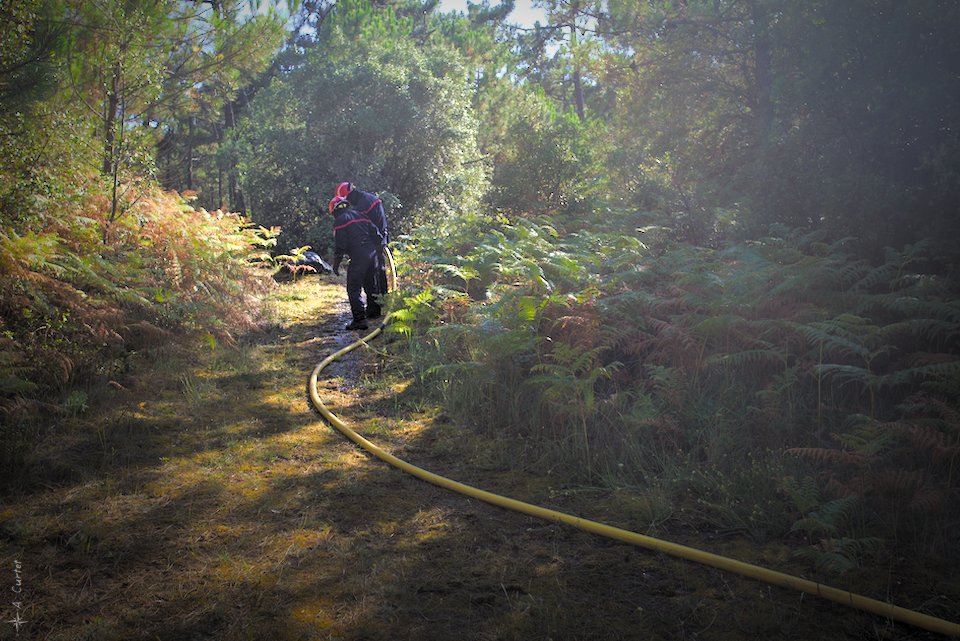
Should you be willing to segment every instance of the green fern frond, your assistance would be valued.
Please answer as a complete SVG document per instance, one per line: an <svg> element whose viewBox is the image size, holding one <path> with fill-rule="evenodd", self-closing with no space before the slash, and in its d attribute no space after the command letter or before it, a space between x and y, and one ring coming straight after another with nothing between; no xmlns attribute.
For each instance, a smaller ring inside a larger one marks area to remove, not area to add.
<svg viewBox="0 0 960 641"><path fill-rule="evenodd" d="M57 234L47 233L26 232L22 236L12 229L0 230L0 270L11 272L20 267L39 272L58 274L61 268L53 261L60 255L61 247L61 242Z"/></svg>
<svg viewBox="0 0 960 641"><path fill-rule="evenodd" d="M633 289L626 291L603 297L599 302L601 307L618 310L628 310L633 313L644 313L654 308L658 301L656 295L651 292L644 289Z"/></svg>
<svg viewBox="0 0 960 641"><path fill-rule="evenodd" d="M858 383L865 386L875 386L879 378L867 369L859 366L835 364L822 364L814 367L814 371L819 375L826 377L835 378L843 385L851 383Z"/></svg>
<svg viewBox="0 0 960 641"><path fill-rule="evenodd" d="M931 342L939 341L950 342L960 339L960 324L945 320L933 318L912 318L883 326L879 330L878 336L885 341L892 341L905 337L919 337Z"/></svg>
<svg viewBox="0 0 960 641"><path fill-rule="evenodd" d="M480 335L480 342L483 351L487 353L492 361L496 362L505 360L514 361L518 356L533 353L541 338L526 329L506 330L489 325L487 331Z"/></svg>
<svg viewBox="0 0 960 641"><path fill-rule="evenodd" d="M746 319L739 315L733 314L719 314L721 315L712 316L698 322L691 327L691 332L707 338L725 335L726 333L735 329L746 323Z"/></svg>
<svg viewBox="0 0 960 641"><path fill-rule="evenodd" d="M790 527L790 532L800 532L809 537L834 534L838 531L838 527L833 524L825 522L814 516L807 516L799 519Z"/></svg>
<svg viewBox="0 0 960 641"><path fill-rule="evenodd" d="M906 385L915 385L933 379L955 379L960 376L960 359L955 361L938 363L923 366L904 369L876 378L879 389L886 389Z"/></svg>
<svg viewBox="0 0 960 641"><path fill-rule="evenodd" d="M823 539L816 545L798 550L795 554L799 557L811 561L820 569L839 574L843 574L855 568L860 564L864 557L877 551L883 546L883 540L876 537L868 537L856 538L843 537Z"/></svg>
<svg viewBox="0 0 960 641"><path fill-rule="evenodd" d="M118 285L115 273L107 272L113 278L102 276L100 271L104 266L102 260L95 262L89 258L82 258L71 252L65 252L62 256L58 257L57 262L63 270L63 275L69 275L69 279L79 287L87 290L91 289L118 297L122 288Z"/></svg>
<svg viewBox="0 0 960 641"><path fill-rule="evenodd" d="M832 435L847 452L863 456L870 460L875 459L878 455L886 450L898 439L900 423L883 423L862 415L855 415L850 418L850 423L856 427Z"/></svg>
<svg viewBox="0 0 960 641"><path fill-rule="evenodd" d="M835 319L831 321L804 324L791 321L784 321L785 326L792 329L804 337L812 347L823 348L824 353L828 354L835 353L839 355L853 355L865 358L870 355L870 348L854 340L854 334L847 329L846 324Z"/></svg>
<svg viewBox="0 0 960 641"><path fill-rule="evenodd" d="M790 499L794 507L802 514L806 515L820 504L820 493L816 480L810 476L806 476L799 480L791 476L786 476L781 482L781 488L787 495Z"/></svg>
<svg viewBox="0 0 960 641"><path fill-rule="evenodd" d="M926 299L913 296L908 296L885 294L860 295L857 299L855 311L859 314L868 314L878 312L893 313L902 317L925 318L937 319L955 324L960 324L960 303L953 301L943 301Z"/></svg>
<svg viewBox="0 0 960 641"><path fill-rule="evenodd" d="M872 289L881 284L886 283L896 277L900 269L899 265L887 262L870 270L856 282L852 285L851 290L857 293L869 293Z"/></svg>
<svg viewBox="0 0 960 641"><path fill-rule="evenodd" d="M841 287L845 288L849 288L852 283L862 280L870 268L866 262L861 260L859 261L851 261L842 263L837 272L838 282Z"/></svg>
<svg viewBox="0 0 960 641"><path fill-rule="evenodd" d="M394 322L409 322L413 320L416 316L415 312L408 308L401 308L391 313L391 316Z"/></svg>
<svg viewBox="0 0 960 641"><path fill-rule="evenodd" d="M117 300L122 303L132 307L137 308L143 311L152 311L157 308L152 302L148 300L138 291L131 289L118 289L115 293Z"/></svg>
<svg viewBox="0 0 960 641"><path fill-rule="evenodd" d="M437 263L432 266L438 270L449 275L462 280L467 283L480 277L479 271L470 265L464 265L460 266L447 263Z"/></svg>
<svg viewBox="0 0 960 641"><path fill-rule="evenodd" d="M407 338L412 337L414 327L409 323L401 321L397 321L387 326L388 331L399 334Z"/></svg>
<svg viewBox="0 0 960 641"><path fill-rule="evenodd" d="M797 292L808 292L813 291L820 292L837 287L843 282L844 276L838 264L818 257L807 256L799 260L791 266L791 270L785 274L783 281L771 289L769 294L773 296L782 296Z"/></svg>
<svg viewBox="0 0 960 641"><path fill-rule="evenodd" d="M41 387L35 383L13 374L5 373L0 370L0 396L8 396L29 395L38 391Z"/></svg>
<svg viewBox="0 0 960 641"><path fill-rule="evenodd" d="M786 357L783 350L766 348L768 349L758 349L744 350L737 352L726 354L719 354L709 357L706 361L708 365L716 365L739 368L749 366L755 366L761 364L767 364L782 367L786 362Z"/></svg>

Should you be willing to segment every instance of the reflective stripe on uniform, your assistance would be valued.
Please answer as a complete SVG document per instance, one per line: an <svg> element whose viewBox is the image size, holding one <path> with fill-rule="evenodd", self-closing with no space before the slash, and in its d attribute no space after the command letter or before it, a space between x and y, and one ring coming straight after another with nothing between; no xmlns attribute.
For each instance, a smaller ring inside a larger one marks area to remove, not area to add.
<svg viewBox="0 0 960 641"><path fill-rule="evenodd" d="M376 199L370 206L368 209L361 213L359 214L362 216L366 216L377 204L381 204L383 200L379 199Z"/></svg>
<svg viewBox="0 0 960 641"><path fill-rule="evenodd" d="M373 224L369 219L365 218L359 218L349 221L342 225L334 227L334 231L337 231L343 229L348 226L352 224L360 222L364 222L369 224Z"/></svg>

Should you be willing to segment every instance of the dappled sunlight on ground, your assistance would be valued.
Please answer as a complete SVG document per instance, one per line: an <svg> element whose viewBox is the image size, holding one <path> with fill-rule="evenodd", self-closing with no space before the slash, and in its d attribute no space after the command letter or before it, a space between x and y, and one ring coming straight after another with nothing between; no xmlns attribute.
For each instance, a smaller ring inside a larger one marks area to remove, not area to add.
<svg viewBox="0 0 960 641"><path fill-rule="evenodd" d="M0 561L24 563L24 638L122 640L134 638L328 640L461 639L817 639L860 638L873 620L696 566L490 507L418 481L360 452L309 408L303 385L315 362L356 337L340 330L347 312L341 284L311 278L277 288L275 326L240 340L235 350L166 349L134 371L113 402L79 419L70 433L44 443L32 463L32 479L0 511ZM356 350L319 382L321 394L338 415L383 447L426 468L528 501L615 515L658 513L628 494L573 492L559 479L509 468L496 444L451 425L437 409L420 404L402 376L369 374L370 350ZM825 614L833 619L829 634L807 622ZM767 552L783 562L784 550Z"/></svg>

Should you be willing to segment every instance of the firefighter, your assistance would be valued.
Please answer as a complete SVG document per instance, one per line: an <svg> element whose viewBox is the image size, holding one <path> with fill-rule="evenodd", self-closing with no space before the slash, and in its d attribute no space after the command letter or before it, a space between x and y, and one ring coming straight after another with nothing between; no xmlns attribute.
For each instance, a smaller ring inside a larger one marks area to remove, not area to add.
<svg viewBox="0 0 960 641"><path fill-rule="evenodd" d="M378 284L380 267L380 251L383 244L383 239L378 229L368 217L362 216L352 207L347 199L335 196L328 204L329 213L334 217L334 260L332 266L333 272L339 276L339 267L345 253L350 257L346 279L346 289L350 304L353 321L344 328L348 330L362 330L368 328L367 319L375 319L380 317L382 313L378 298L381 293Z"/></svg>
<svg viewBox="0 0 960 641"><path fill-rule="evenodd" d="M375 194L358 189L350 182L340 182L336 188L335 196L347 199L350 204L360 215L370 219L379 231L382 239L382 249L387 246L389 239L387 228L387 221L382 200ZM386 262L384 258L384 252L381 248L380 261L380 268L377 273L378 287L381 294L386 294L388 290L388 283L386 275Z"/></svg>

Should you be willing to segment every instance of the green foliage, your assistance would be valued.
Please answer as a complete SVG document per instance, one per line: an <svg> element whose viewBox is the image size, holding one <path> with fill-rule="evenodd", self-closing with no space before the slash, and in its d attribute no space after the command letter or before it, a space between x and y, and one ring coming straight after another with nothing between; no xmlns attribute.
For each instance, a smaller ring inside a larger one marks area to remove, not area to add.
<svg viewBox="0 0 960 641"><path fill-rule="evenodd" d="M837 537L838 532L852 530L851 525L858 517L857 510L862 500L854 495L843 496L830 500L823 500L818 482L812 477L806 476L799 480L789 476L784 478L781 486L800 515L791 528L791 532L803 534L809 545L794 552L796 556L811 561L818 567L836 574L842 574L860 565L863 560L875 554L883 547L884 541L877 537Z"/></svg>
<svg viewBox="0 0 960 641"><path fill-rule="evenodd" d="M59 18L56 4L47 2L16 2L0 6L0 226L20 231L42 229L45 225L45 215L51 204L65 200L75 200L83 189L83 170L87 162L97 162L87 148L89 135L80 116L79 106L65 99L58 86L63 77L63 54L69 40L67 29Z"/></svg>
<svg viewBox="0 0 960 641"><path fill-rule="evenodd" d="M641 207L654 206L677 225L684 238L700 244L731 232L727 220L747 239L765 232L771 223L827 229L836 236L854 235L863 255L877 256L882 249L934 235L945 251L957 231L951 203L956 201L957 175L951 164L960 149L957 136L959 47L953 35L960 21L958 8L950 2L908 3L869 0L792 2L788 0L691 0L684 2L611 2L598 24L601 37L608 46L606 82L618 87L609 118L618 161L608 165L626 197Z"/></svg>
<svg viewBox="0 0 960 641"><path fill-rule="evenodd" d="M471 73L472 101L480 126L478 132L479 148L492 170L490 190L485 201L489 206L522 215L547 212L566 212L572 219L590 211L590 199L601 195L607 182L606 160L607 142L604 123L600 118L578 114L574 99L574 66L566 48L552 59L544 53L547 42L560 41L566 31L559 28L542 29L526 34L509 26L508 3L495 8L470 4L467 18L438 17L430 25L461 52ZM588 72L582 58L596 59L596 52L581 45L577 50L581 80ZM557 16L557 22L569 22L569 17ZM587 20L584 12L576 17L581 23ZM581 6L582 12L590 11L590 7Z"/></svg>
<svg viewBox="0 0 960 641"><path fill-rule="evenodd" d="M424 290L413 296L403 297L403 306L390 314L393 321L389 327L390 331L409 337L413 334L415 329L422 331L431 324L437 318L437 311L433 304L434 296L430 290Z"/></svg>
<svg viewBox="0 0 960 641"><path fill-rule="evenodd" d="M488 132L485 149L491 158L493 169L490 193L487 200L492 207L520 214L565 212L571 217L582 216L591 210L589 200L604 193L606 173L601 164L604 157L604 127L601 121L593 119L581 121L573 112L560 112L543 93L520 87L499 93L496 116L498 134L495 140Z"/></svg>
<svg viewBox="0 0 960 641"><path fill-rule="evenodd" d="M277 52L286 18L273 3L260 13L243 2L27 1L0 6L0 392L7 457L30 433L6 429L44 399L71 415L87 403L72 386L113 375L127 353L156 346L174 331L197 331L215 348L252 321L248 263L277 245L286 257L309 245L324 252L332 240L325 204L341 179L382 195L406 256L393 327L422 388L474 429L519 439L527 463L591 482L641 484L688 507L696 522L755 537L804 536L809 560L841 571L868 557L876 540L950 555L956 524L960 325L955 266L958 138L958 6L945 2L733 0L544 2L549 24L525 33L508 26L510 6L469 5L467 16L435 14L436 3L295 3L286 46ZM226 203L245 210L269 230L219 210ZM784 481L783 450L793 454L798 481ZM182 191L184 198L158 191L155 179ZM758 486L756 501L737 499Z"/></svg>
<svg viewBox="0 0 960 641"><path fill-rule="evenodd" d="M683 497L690 513L686 516L725 535L740 534L758 542L783 537L790 529L787 497L775 480L785 475L784 463L771 452L756 452L740 462L737 468L729 470L709 465L694 468L675 481L673 491Z"/></svg>
<svg viewBox="0 0 960 641"><path fill-rule="evenodd" d="M804 533L813 551L832 544L829 563L855 562L869 553L871 536L919 547L933 543L944 552L955 510L933 526L913 527L914 518L956 493L956 476L947 463L956 439L955 428L941 418L935 428L904 417L909 399L920 390L954 412L960 399L957 347L956 283L942 275L945 263L925 246L887 252L885 263L872 266L847 255L845 242L824 243L822 234L785 233L749 243L727 243L717 250L667 242L652 252L640 239L621 234L631 215L611 213L596 224L564 235L550 218L463 217L415 238L407 249L404 280L460 293L432 308L433 328L416 330L405 325L424 386L434 386L452 414L484 431L493 429L540 448L537 465L564 466L567 475L609 483L666 486L681 504L691 500L682 488L698 487L696 519L758 538ZM802 488L781 485L783 450L795 454L807 480ZM763 500L745 506L737 498L762 486L771 491ZM931 454L922 448L935 448L943 465L922 467ZM739 464L745 456L756 463L749 469Z"/></svg>
<svg viewBox="0 0 960 641"><path fill-rule="evenodd" d="M812 562L819 568L826 570L835 574L842 574L860 566L863 559L875 553L881 548L883 541L876 537L865 537L859 538L842 537L838 538L825 538L815 545L798 550L796 555Z"/></svg>
<svg viewBox="0 0 960 641"><path fill-rule="evenodd" d="M596 401L595 390L600 379L609 379L623 364L616 361L601 366L601 356L606 348L602 346L590 349L558 342L545 356L547 362L537 363L531 367L531 373L540 373L527 379L527 384L538 386L548 408L548 417L580 425L580 437L572 450L579 451L583 466L588 472L592 471L593 463L590 446L590 426L588 421L595 411Z"/></svg>
<svg viewBox="0 0 960 641"><path fill-rule="evenodd" d="M107 0L100 2L66 2L64 7L70 29L68 56L71 97L88 109L86 116L100 151L99 171L111 182L111 220L123 214L116 209L123 200L117 189L154 172L157 147L163 157L168 181L171 169L169 159L182 138L190 151L185 180L172 185L182 190L194 189L194 166L197 147L219 141L223 132L209 133L211 110L218 115L225 101L232 99L238 87L266 67L279 42L282 20L272 9L264 15L250 11L246 1L232 0L205 7L203 3L166 0L138 3ZM212 200L212 205L219 208L224 199ZM185 120L187 133L180 128Z"/></svg>
<svg viewBox="0 0 960 641"><path fill-rule="evenodd" d="M332 238L325 206L338 182L348 179L363 190L393 194L403 207L388 212L393 233L407 229L415 222L431 221L455 215L471 208L484 190L484 169L476 147L476 127L464 81L465 70L455 50L441 44L420 46L397 35L411 28L405 18L360 2L339 3L317 36L317 45L304 53L296 65L258 94L231 145L239 163L245 195L254 219L264 225L284 227L284 246L309 243L322 252L328 249Z"/></svg>
<svg viewBox="0 0 960 641"><path fill-rule="evenodd" d="M38 0L6 3L0 9L0 128L8 136L9 130L23 114L28 113L37 102L46 97L55 87L56 74L55 55L63 43L62 30L55 25L53 11L49 3Z"/></svg>

